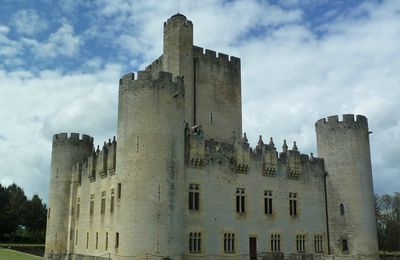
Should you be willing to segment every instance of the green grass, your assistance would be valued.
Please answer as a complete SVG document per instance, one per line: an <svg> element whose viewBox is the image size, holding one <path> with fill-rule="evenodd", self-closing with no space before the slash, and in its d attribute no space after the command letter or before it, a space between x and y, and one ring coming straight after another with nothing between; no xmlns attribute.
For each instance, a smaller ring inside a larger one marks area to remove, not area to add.
<svg viewBox="0 0 400 260"><path fill-rule="evenodd" d="M23 253L7 249L1 248L0 249L0 260L37 260L42 258L36 256L30 255Z"/></svg>

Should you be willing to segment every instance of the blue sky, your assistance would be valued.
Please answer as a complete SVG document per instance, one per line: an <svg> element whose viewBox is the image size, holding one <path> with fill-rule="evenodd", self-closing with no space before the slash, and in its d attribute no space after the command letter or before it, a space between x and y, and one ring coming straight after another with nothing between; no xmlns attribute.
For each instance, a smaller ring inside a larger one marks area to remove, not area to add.
<svg viewBox="0 0 400 260"><path fill-rule="evenodd" d="M400 191L400 145L400 101L400 1L394 0L379 1L343 0L235 0L227 1L207 0L201 1L181 0L180 9L194 24L195 45L240 57L242 64L243 128L254 146L260 133L267 140L272 135L277 146L281 146L284 138L291 144L295 140L303 153L316 153L314 122L320 118L335 114L363 114L368 117L371 130L371 147L375 192L382 194ZM2 124L0 131L0 182L5 185L15 182L24 188L29 195L38 193L47 200L52 134L60 132L79 132L93 136L97 145L116 134L118 78L127 72L140 70L162 53L162 38L163 22L177 12L177 1L90 0L3 0L0 6L0 117Z"/></svg>

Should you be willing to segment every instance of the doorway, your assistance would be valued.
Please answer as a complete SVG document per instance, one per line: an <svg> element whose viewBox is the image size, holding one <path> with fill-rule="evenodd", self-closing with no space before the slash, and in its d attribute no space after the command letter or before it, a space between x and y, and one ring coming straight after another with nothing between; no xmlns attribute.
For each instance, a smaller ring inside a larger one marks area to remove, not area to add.
<svg viewBox="0 0 400 260"><path fill-rule="evenodd" d="M257 241L256 237L250 237L249 240L249 250L250 260L257 260Z"/></svg>

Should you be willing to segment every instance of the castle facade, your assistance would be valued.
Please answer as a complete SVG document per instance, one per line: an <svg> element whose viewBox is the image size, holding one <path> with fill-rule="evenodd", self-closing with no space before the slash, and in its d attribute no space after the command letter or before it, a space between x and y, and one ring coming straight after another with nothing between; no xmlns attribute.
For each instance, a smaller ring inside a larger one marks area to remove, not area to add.
<svg viewBox="0 0 400 260"><path fill-rule="evenodd" d="M45 258L50 259L244 259L314 259L342 258L349 259L378 259L377 237L367 118L360 115L331 116L317 121L316 127L318 158L300 153L296 144L284 144L278 150L273 139L263 140L261 136L256 147L250 148L246 135L242 132L240 59L193 45L193 25L184 15L176 14L164 23L164 37L163 54L143 71L124 75L119 82L119 95L117 140L113 137L95 150L91 136L63 133L54 135L53 141Z"/></svg>

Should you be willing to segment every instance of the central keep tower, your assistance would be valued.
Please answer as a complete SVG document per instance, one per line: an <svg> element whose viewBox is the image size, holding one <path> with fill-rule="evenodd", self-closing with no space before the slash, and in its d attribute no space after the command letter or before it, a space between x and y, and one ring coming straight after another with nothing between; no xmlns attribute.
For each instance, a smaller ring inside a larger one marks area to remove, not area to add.
<svg viewBox="0 0 400 260"><path fill-rule="evenodd" d="M163 55L157 62L161 61L161 65L150 67L153 72L160 70L166 71L183 78L185 93L185 120L190 126L201 125L203 131L206 137L221 141L231 143L233 138L238 139L242 137L241 92L240 59L232 56L230 58L228 55L199 47L193 45L193 23L181 14L176 14L167 20L164 24L164 32Z"/></svg>
<svg viewBox="0 0 400 260"><path fill-rule="evenodd" d="M185 119L189 124L194 125L196 124L194 105L193 80L194 75L193 66L193 25L183 14L176 14L169 19L164 23L163 56L163 70L171 73L175 76L180 76L184 79L185 91Z"/></svg>

